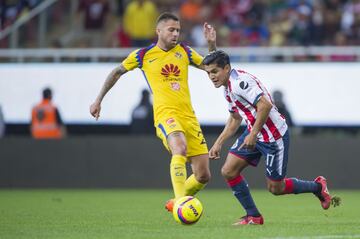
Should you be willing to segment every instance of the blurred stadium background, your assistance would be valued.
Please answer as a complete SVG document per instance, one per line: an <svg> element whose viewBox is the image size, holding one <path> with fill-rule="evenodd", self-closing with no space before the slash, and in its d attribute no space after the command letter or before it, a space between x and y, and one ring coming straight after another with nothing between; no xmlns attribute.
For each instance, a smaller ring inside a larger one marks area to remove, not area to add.
<svg viewBox="0 0 360 239"><path fill-rule="evenodd" d="M187 0L158 0L154 1L112 0L1 0L0 5L0 103L6 128L0 143L0 186L5 188L22 187L117 187L170 188L168 170L169 156L153 132L138 135L131 132L131 113L140 100L141 92L147 85L139 70L129 73L121 79L104 100L101 119L96 123L88 112L89 106L96 96L107 74L135 48L154 41L154 21L159 13L165 11L175 12L180 16L182 29L181 39L203 54L207 51L201 28L205 20L216 27L218 36L218 47L230 53L235 67L239 67L254 74L263 81L271 92L280 91L293 120L291 153L288 175L311 179L321 173L329 178L330 187L341 189L359 189L360 176L357 171L359 167L360 143L360 95L357 91L360 87L360 0ZM215 90L203 72L193 69L189 72L193 104L206 136L209 148L228 117L221 90ZM31 109L41 98L41 92L44 87L52 87L54 94L54 102L58 107L68 131L67 138L55 141L35 140L31 138L29 128ZM248 169L247 176L253 187L264 188L264 168L261 164L257 170ZM213 179L209 187L226 187L220 175L221 161L212 162ZM138 2L144 2L144 9L139 9L134 6Z"/></svg>

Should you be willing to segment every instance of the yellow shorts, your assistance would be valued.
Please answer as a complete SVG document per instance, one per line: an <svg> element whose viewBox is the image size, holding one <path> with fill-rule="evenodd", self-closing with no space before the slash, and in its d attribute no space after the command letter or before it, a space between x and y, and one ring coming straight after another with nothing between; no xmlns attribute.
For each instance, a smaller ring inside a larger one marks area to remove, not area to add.
<svg viewBox="0 0 360 239"><path fill-rule="evenodd" d="M157 135L162 141L167 150L170 151L167 142L167 136L173 132L180 131L184 133L186 138L187 144L187 157L197 156L198 155L207 154L208 150L206 142L201 129L199 123L196 118L187 118L174 115L175 116L165 117L156 121L156 131Z"/></svg>

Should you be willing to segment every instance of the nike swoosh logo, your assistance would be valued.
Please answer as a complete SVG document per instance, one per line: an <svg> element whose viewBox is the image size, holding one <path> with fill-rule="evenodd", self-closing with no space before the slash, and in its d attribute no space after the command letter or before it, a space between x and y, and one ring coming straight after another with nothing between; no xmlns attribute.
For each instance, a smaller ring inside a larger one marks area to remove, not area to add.
<svg viewBox="0 0 360 239"><path fill-rule="evenodd" d="M149 63L153 63L152 62L158 59L156 58L149 60Z"/></svg>

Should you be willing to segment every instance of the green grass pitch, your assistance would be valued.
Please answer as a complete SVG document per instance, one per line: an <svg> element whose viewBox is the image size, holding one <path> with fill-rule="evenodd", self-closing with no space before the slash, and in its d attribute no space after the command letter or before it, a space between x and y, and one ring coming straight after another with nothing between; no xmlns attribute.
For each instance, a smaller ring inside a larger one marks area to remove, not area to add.
<svg viewBox="0 0 360 239"><path fill-rule="evenodd" d="M106 239L111 238L124 239L129 238L160 239L164 238L187 239L237 238L300 239L360 238L360 191L331 191L342 198L342 206L325 210L321 209L319 202L312 194L278 196L274 196L265 191L253 190L253 196L265 219L265 226L250 226L234 227L230 225L244 213L240 206L232 195L231 190L204 190L198 196L204 207L204 215L197 224L190 226L184 226L176 223L170 214L164 210L164 202L172 196L170 190L72 190L9 190L1 189L0 194L0 239L7 239L11 238L20 239L42 238L81 239Z"/></svg>

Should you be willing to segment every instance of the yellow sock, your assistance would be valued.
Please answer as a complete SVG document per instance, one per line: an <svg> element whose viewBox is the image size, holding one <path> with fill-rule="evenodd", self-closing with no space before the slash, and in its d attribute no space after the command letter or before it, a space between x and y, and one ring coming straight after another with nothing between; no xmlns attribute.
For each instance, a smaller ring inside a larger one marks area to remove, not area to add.
<svg viewBox="0 0 360 239"><path fill-rule="evenodd" d="M193 174L186 180L185 185L185 195L189 196L193 196L198 192L203 189L206 185L207 184L203 184L197 181L194 174Z"/></svg>
<svg viewBox="0 0 360 239"><path fill-rule="evenodd" d="M186 167L185 162L186 164L186 157L181 155L173 155L171 160L170 169L171 179L174 192L175 196L175 199L185 196L185 183L187 176Z"/></svg>

